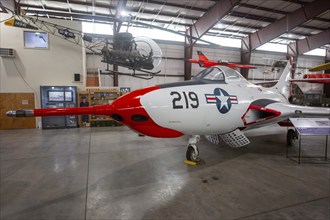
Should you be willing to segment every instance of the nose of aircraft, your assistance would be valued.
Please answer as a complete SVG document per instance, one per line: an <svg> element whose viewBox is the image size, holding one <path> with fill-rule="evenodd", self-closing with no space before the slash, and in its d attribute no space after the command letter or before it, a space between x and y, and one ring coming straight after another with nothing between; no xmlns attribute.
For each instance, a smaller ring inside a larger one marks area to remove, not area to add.
<svg viewBox="0 0 330 220"><path fill-rule="evenodd" d="M156 90L160 88L158 86L154 86L138 90L136 90L121 97L115 101L111 105L113 112L111 117L120 122L128 126L137 132L148 136L164 138L170 138L179 137L183 135L182 133L175 130L163 127L155 123L153 119L149 115L146 110L141 104L140 99L143 95ZM161 115L158 116L161 117Z"/></svg>
<svg viewBox="0 0 330 220"><path fill-rule="evenodd" d="M155 123L153 119L149 116L145 108L141 104L140 99L143 95L161 88L157 86L153 86L131 92L121 97L116 100L111 104L100 106L81 107L73 108L61 108L31 109L15 110L9 111L5 114L10 117L29 117L48 116L71 115L86 115L84 114L109 115L114 119L128 126L137 132L148 136L164 138L172 138L179 137L183 135L181 132L171 129L163 127ZM156 117L163 117L160 115Z"/></svg>

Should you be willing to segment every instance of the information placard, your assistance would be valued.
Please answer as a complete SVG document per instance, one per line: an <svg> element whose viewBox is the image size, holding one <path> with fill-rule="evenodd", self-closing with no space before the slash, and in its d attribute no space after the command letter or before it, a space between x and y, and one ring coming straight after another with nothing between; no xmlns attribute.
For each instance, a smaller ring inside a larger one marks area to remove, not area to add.
<svg viewBox="0 0 330 220"><path fill-rule="evenodd" d="M300 135L321 135L325 136L330 135L330 120L327 118L290 118L290 120Z"/></svg>

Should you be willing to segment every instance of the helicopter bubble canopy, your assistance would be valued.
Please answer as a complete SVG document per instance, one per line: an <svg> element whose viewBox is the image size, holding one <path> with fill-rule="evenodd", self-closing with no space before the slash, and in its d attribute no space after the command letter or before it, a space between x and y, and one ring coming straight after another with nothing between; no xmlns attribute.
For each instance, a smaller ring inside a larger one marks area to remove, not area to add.
<svg viewBox="0 0 330 220"><path fill-rule="evenodd" d="M133 38L132 34L127 32L123 32L121 33L117 33L114 37L113 44L112 42L113 47L104 46L101 52L103 57L102 62L110 64L114 64L129 68L129 69L141 71L146 70L151 70L160 64L162 55L160 48L156 42L149 38L145 37L139 37Z"/></svg>
<svg viewBox="0 0 330 220"><path fill-rule="evenodd" d="M162 57L162 53L160 48L158 44L153 40L150 38L141 36L139 37L135 37L134 40L137 45L136 47L140 54L140 55L144 56L148 56L151 55L151 57L153 60L153 66L156 67L161 63Z"/></svg>

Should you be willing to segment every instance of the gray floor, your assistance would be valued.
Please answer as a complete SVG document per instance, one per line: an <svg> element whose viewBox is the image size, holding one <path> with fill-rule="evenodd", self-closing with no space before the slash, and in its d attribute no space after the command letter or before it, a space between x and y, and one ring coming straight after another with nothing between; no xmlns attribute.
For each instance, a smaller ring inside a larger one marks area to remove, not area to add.
<svg viewBox="0 0 330 220"><path fill-rule="evenodd" d="M246 132L252 143L246 147L238 149L213 145L203 140L199 144L200 154L206 165L190 166L183 164L186 150L186 138L168 139L158 139L146 137L139 137L125 127L96 128L52 130L40 130L36 129L0 131L1 145L1 219L268 219L311 219L326 220L330 219L329 209L330 203L329 189L330 169L329 163L323 163L321 159L302 159L306 162L299 165L286 157L286 128L272 127ZM302 155L307 156L324 156L325 138L309 137L303 140ZM297 148L292 148L289 153L297 153Z"/></svg>

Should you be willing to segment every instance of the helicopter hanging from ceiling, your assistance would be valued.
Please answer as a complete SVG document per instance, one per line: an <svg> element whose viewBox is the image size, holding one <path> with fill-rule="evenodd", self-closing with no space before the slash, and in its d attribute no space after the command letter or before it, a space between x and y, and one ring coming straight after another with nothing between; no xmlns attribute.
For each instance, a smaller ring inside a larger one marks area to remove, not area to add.
<svg viewBox="0 0 330 220"><path fill-rule="evenodd" d="M120 32L115 35L113 39L113 43L108 43L101 49L102 59L101 61L108 64L114 64L125 67L129 69L133 70L133 75L138 69L138 71L154 75L160 72L149 72L160 64L162 56L161 50L157 43L151 39L146 37L136 37L134 38L132 34L128 32ZM147 78L135 75L135 77L148 79ZM107 71L114 72L108 68L107 67Z"/></svg>

